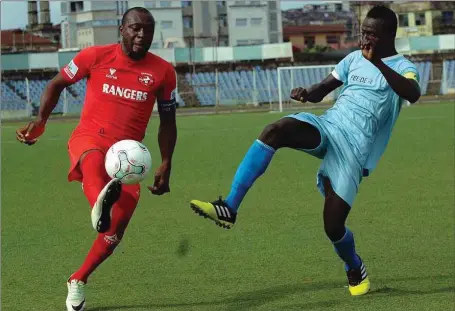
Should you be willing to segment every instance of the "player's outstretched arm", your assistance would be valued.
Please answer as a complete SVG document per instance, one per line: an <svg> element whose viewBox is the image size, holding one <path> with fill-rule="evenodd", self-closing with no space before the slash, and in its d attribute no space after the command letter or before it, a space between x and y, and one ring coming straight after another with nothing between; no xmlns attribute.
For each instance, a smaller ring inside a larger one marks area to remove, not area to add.
<svg viewBox="0 0 455 311"><path fill-rule="evenodd" d="M58 73L47 85L44 90L41 97L40 102L40 107L38 115L38 119L39 119L45 122L47 121L50 115L55 108L57 104L61 94L64 89L74 83L68 81L63 77L61 73Z"/></svg>
<svg viewBox="0 0 455 311"><path fill-rule="evenodd" d="M292 89L290 97L295 100L305 103L305 102L318 103L322 101L324 97L342 85L344 84L337 79L331 74L324 79L324 80L319 83L312 86L308 89L300 88Z"/></svg>
<svg viewBox="0 0 455 311"><path fill-rule="evenodd" d="M40 107L38 115L36 119L30 122L25 126L21 128L16 131L16 136L17 140L28 145L33 145L44 132L46 123L52 111L53 111L57 104L62 91L68 86L73 83L69 82L62 77L61 73L58 73L47 85L44 90L40 99Z"/></svg>

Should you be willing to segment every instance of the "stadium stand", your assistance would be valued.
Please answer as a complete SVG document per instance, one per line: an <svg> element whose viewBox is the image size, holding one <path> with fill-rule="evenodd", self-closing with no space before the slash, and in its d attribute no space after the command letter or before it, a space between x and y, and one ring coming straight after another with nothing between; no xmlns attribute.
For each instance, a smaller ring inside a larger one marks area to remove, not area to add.
<svg viewBox="0 0 455 311"><path fill-rule="evenodd" d="M276 69L265 69L255 68L256 79L254 88L253 71L244 71L220 72L218 81L220 96L220 104L231 104L244 103L256 98L258 103L268 103L270 97L273 102L278 102L278 81ZM185 76L188 82L193 88L199 101L203 106L215 104L216 88L216 78L214 72L205 72L194 74L187 73ZM317 67L304 70L295 70L293 74L294 76L294 86L303 86L307 87L320 81L326 77L326 70ZM428 61L416 63L420 78L420 82L422 94L426 94L427 89L430 78L432 63ZM282 83L282 90L291 90L291 80L290 71L283 72Z"/></svg>
<svg viewBox="0 0 455 311"><path fill-rule="evenodd" d="M444 60L444 68L445 68L442 75L442 79L443 83L441 83L441 93L444 94L449 92L449 90L455 91L455 60Z"/></svg>
<svg viewBox="0 0 455 311"><path fill-rule="evenodd" d="M251 103L266 103L278 101L278 84L277 69L265 69L258 66L251 70L223 71L219 72L218 79L219 105L227 105ZM188 73L184 74L184 79L195 94L199 103L203 106L216 105L216 75L214 71L208 72ZM23 109L27 99L27 86L25 80L8 80L1 83L2 110L18 110ZM290 71L284 71L282 77L282 91L290 90L292 86L302 86L307 87L322 80L327 74L327 69L315 67L304 70L293 70L294 83L291 83L291 76ZM80 112L85 95L86 85L85 79L69 87L66 95L68 104L65 112ZM49 79L39 79L29 80L29 90L30 102L35 106L39 104L40 97ZM420 82L422 94L426 94L431 72L432 64L429 60L416 63L420 77ZM446 88L455 88L455 61L451 60L446 63L447 69L443 80L447 81ZM54 112L59 113L64 112L64 98L62 95ZM186 105L181 95L177 93L177 101L181 107Z"/></svg>

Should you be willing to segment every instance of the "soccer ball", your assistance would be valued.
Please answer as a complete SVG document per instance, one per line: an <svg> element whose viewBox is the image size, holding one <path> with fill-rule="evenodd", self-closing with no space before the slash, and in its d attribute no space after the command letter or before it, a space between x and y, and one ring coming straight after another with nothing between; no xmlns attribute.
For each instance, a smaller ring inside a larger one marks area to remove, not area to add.
<svg viewBox="0 0 455 311"><path fill-rule="evenodd" d="M105 168L108 174L112 178L118 178L124 184L137 184L144 180L150 171L152 164L152 160L151 155L147 148L140 142L133 140L121 140L112 145L106 153L105 162Z"/></svg>

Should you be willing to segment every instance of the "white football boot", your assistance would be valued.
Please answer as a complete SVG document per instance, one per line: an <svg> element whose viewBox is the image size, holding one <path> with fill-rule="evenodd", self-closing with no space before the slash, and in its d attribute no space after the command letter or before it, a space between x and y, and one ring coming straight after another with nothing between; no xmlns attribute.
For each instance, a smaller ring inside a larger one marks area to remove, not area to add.
<svg viewBox="0 0 455 311"><path fill-rule="evenodd" d="M92 209L91 213L91 217L92 225L95 230L100 233L106 232L110 228L111 220L111 210L114 203L120 198L121 190L121 183L119 179L114 178L106 184L107 185L103 188L98 196L97 200Z"/></svg>
<svg viewBox="0 0 455 311"><path fill-rule="evenodd" d="M66 303L67 311L83 311L85 308L86 303L85 298L85 283L81 281L77 280L72 280L67 282L68 292Z"/></svg>

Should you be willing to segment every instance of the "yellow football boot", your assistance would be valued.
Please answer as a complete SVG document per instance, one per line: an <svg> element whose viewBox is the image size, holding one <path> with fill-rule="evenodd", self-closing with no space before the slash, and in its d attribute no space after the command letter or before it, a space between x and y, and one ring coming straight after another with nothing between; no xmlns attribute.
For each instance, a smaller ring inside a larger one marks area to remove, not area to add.
<svg viewBox="0 0 455 311"><path fill-rule="evenodd" d="M220 196L219 200L212 202L207 202L196 200L191 200L190 205L194 212L206 218L213 220L217 225L226 229L232 228L236 220L237 213L230 209Z"/></svg>
<svg viewBox="0 0 455 311"><path fill-rule="evenodd" d="M352 296L358 296L363 295L368 293L370 289L370 281L369 281L365 266L362 261L360 268L358 268L347 271L347 274L349 286L349 291Z"/></svg>

